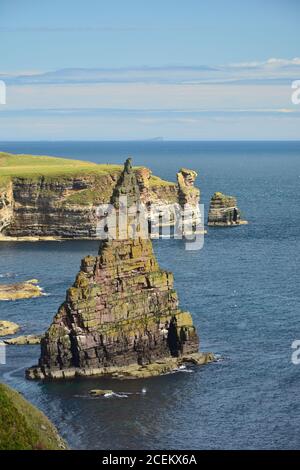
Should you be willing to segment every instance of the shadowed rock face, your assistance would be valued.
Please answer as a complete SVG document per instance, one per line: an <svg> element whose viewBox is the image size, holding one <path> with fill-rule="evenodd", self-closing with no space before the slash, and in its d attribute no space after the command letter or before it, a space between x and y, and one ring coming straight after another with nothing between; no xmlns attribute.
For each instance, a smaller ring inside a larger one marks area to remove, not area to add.
<svg viewBox="0 0 300 470"><path fill-rule="evenodd" d="M173 277L172 273L161 270L153 253L152 242L148 239L105 240L100 243L99 253L97 257L88 256L82 260L81 267L73 287L68 289L65 302L61 306L41 343L41 355L38 366L27 370L27 378L62 378L77 375L94 375L104 368L149 364L157 360L169 357L174 357L198 352L199 342L190 313L179 310L177 294L173 287ZM112 197L112 203L118 208L118 197L127 195L130 206L140 201L140 193L135 174L131 166L131 161L127 161Z"/></svg>
<svg viewBox="0 0 300 470"><path fill-rule="evenodd" d="M211 199L208 217L208 226L234 226L238 225L247 224L247 221L241 220L241 214L240 210L237 206L237 201L235 197L226 195L220 192L215 192Z"/></svg>

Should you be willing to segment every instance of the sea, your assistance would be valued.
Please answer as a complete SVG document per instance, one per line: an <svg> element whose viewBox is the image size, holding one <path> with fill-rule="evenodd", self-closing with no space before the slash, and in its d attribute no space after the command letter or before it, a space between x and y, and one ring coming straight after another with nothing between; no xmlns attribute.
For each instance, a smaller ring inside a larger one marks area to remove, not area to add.
<svg viewBox="0 0 300 470"><path fill-rule="evenodd" d="M299 287L300 231L300 142L199 142L137 141L128 142L0 142L0 151L60 156L103 163L121 163L130 155L135 165L145 165L161 178L176 181L176 172L182 167L192 168L198 173L197 182L207 217L210 197L216 190L236 196L244 218L249 221L248 225L230 228L207 228L203 249L195 251L187 251L183 240L154 240L154 248L161 267L173 271L181 308L191 312L200 337L201 350L214 352L219 360L201 367L181 370L176 373L150 379L121 381L101 378L79 379L56 382L33 382L25 380L24 369L38 362L40 346L8 346L6 365L0 364L0 380L15 388L49 417L71 449L300 449L300 365L293 342L300 339L300 291ZM0 242L0 282L5 283L37 278L46 295L39 298L0 303L0 318L20 323L22 334L41 333L45 331L65 296L66 289L73 283L82 258L88 254L96 255L98 248L98 241ZM95 388L113 389L114 395L92 399L87 392Z"/></svg>

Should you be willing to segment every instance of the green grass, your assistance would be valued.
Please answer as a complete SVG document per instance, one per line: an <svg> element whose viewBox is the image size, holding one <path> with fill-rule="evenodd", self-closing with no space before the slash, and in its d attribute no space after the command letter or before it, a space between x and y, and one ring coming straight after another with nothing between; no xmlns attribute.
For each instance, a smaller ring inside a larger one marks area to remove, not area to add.
<svg viewBox="0 0 300 470"><path fill-rule="evenodd" d="M36 179L42 177L49 179L54 179L58 177L68 177L79 176L116 174L122 170L123 165L102 164L98 164L91 162L54 157L47 156L17 155L0 152L0 189L6 187L9 181L15 177L22 177L28 179ZM153 175L150 180L150 186L170 186L175 184L163 180Z"/></svg>
<svg viewBox="0 0 300 470"><path fill-rule="evenodd" d="M152 175L150 178L150 183L149 181L150 187L158 186L162 186L166 187L167 186L171 187L176 185L176 183L167 181L160 178Z"/></svg>
<svg viewBox="0 0 300 470"><path fill-rule="evenodd" d="M27 401L17 392L6 385L0 383L0 450L59 450L64 443L58 435L55 428L45 415Z"/></svg>
<svg viewBox="0 0 300 470"><path fill-rule="evenodd" d="M26 155L16 155L0 152L0 178L5 177L18 177L33 178L43 176L49 177L64 176L87 174L107 174L118 171L121 171L122 165L99 164L77 160L73 160L55 157Z"/></svg>

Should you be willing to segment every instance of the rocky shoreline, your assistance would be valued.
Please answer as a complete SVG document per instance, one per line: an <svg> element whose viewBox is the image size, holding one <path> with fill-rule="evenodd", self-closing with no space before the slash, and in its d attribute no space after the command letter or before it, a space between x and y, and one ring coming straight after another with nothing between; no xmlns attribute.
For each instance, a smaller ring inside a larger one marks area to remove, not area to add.
<svg viewBox="0 0 300 470"><path fill-rule="evenodd" d="M215 357L213 353L209 352L203 352L201 353L195 353L184 355L180 357L166 357L148 364L140 365L136 363L124 366L111 366L96 368L70 368L55 370L51 370L44 373L43 368L37 367L30 368L26 372L26 378L30 380L40 380L49 379L54 380L78 378L79 377L108 377L118 379L142 379L154 377L174 372L180 370L180 366L187 365L193 365L198 366L210 363L215 361Z"/></svg>
<svg viewBox="0 0 300 470"><path fill-rule="evenodd" d="M0 337L8 336L13 335L20 329L20 326L17 324L16 323L4 320L0 320Z"/></svg>
<svg viewBox="0 0 300 470"><path fill-rule="evenodd" d="M0 161L2 165L0 169L0 242L15 241L55 241L73 239L97 239L97 225L99 221L97 214L98 206L109 203L122 170L122 165L107 165L50 157L5 154L0 152ZM193 186L197 174L191 170L182 169L177 172L177 183L164 180L152 174L148 168L142 167L135 167L134 171L139 189L142 203L148 208L152 205L163 208L167 205L172 204L179 209L184 202L195 206L199 203L200 191ZM5 178L1 182L1 171L5 171ZM26 172L24 162L30 167Z"/></svg>

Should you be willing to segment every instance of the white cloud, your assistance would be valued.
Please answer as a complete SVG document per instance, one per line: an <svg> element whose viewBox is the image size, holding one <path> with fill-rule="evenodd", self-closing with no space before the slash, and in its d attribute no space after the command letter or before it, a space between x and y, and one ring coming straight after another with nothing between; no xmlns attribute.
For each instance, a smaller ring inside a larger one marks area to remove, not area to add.
<svg viewBox="0 0 300 470"><path fill-rule="evenodd" d="M299 122L300 106L291 106L291 81L300 78L300 58L289 59L271 58L263 62L254 61L211 67L201 66L181 67L177 66L161 67L141 67L117 69L70 69L44 73L33 73L27 71L16 76L2 75L7 85L7 105L0 108L0 139L12 139L18 134L19 138L52 138L78 139L135 138L140 134L146 138L163 134L167 138L206 138L212 138L212 128L218 124L217 138L242 138L260 138L265 131L265 138L270 138L271 122L281 123L274 131L273 137L294 136L295 124Z"/></svg>
<svg viewBox="0 0 300 470"><path fill-rule="evenodd" d="M27 71L17 74L1 74L8 84L23 85L37 85L41 84L56 85L68 84L123 83L138 83L153 84L216 83L247 82L283 80L285 81L299 78L300 74L300 58L296 57L291 59L275 58L270 58L264 61L260 61L244 62L212 66L199 65L189 66L141 67L121 68L112 69L96 68L90 69L76 68L59 70L41 73Z"/></svg>

